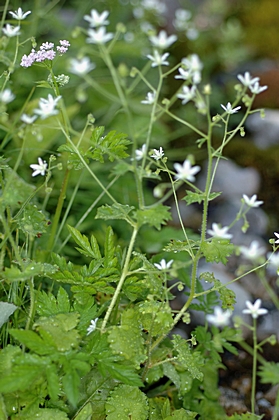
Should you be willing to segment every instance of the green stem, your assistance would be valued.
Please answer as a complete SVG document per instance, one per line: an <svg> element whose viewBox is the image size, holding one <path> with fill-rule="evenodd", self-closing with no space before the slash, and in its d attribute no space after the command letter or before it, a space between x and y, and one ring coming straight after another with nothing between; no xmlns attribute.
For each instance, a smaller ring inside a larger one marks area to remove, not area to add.
<svg viewBox="0 0 279 420"><path fill-rule="evenodd" d="M34 284L34 280L32 277L28 282L29 289L30 295L30 306L26 324L25 329L25 330L29 330L30 327L32 323L35 312L35 295Z"/></svg>
<svg viewBox="0 0 279 420"><path fill-rule="evenodd" d="M277 394L275 404L274 410L272 418L272 420L277 420L279 417L279 393L277 390Z"/></svg>
<svg viewBox="0 0 279 420"><path fill-rule="evenodd" d="M258 348L257 343L257 322L256 318L253 318L253 361L252 376L252 380L251 399L251 408L252 414L255 414L255 406L256 388L256 384L257 364L257 352Z"/></svg>
<svg viewBox="0 0 279 420"><path fill-rule="evenodd" d="M54 242L55 242L55 238L63 206L64 201L66 197L66 196L67 187L69 179L70 171L67 167L65 173L62 185L59 196L58 202L55 213L53 221L50 235L47 246L47 255L49 255L53 248Z"/></svg>
<svg viewBox="0 0 279 420"><path fill-rule="evenodd" d="M103 321L101 328L101 332L103 333L105 332L105 328L110 316L116 302L120 293L125 280L129 270L128 271L131 256L137 235L138 231L138 227L136 226L133 231L131 238L131 239L127 252L124 265L120 279L112 299L110 304Z"/></svg>

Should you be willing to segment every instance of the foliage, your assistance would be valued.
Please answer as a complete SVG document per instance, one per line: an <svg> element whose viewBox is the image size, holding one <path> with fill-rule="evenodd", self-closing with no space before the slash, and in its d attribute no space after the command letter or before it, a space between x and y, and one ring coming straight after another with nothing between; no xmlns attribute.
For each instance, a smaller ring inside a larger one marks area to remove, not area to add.
<svg viewBox="0 0 279 420"><path fill-rule="evenodd" d="M204 65L194 50L203 55L203 44L209 46L205 32L200 34L203 43L194 37L199 33L189 11L183 24L176 14L176 36L155 35L164 24L163 3L133 2L99 1L92 12L82 3L69 2L73 23L62 23L67 12L63 2L24 2L24 10L12 11L12 5L6 0L1 21L0 134L1 138L0 177L1 188L0 205L1 242L0 251L0 340L0 419L12 419L97 420L112 419L158 420L225 419L226 413L219 401L218 374L224 350L237 355L236 343L241 343L243 333L217 317L209 329L207 319L217 307L230 317L236 302L236 294L209 271L200 274L199 262L227 264L232 255L237 256L238 248L231 240L228 227L211 232L207 229L208 205L223 193L212 191L212 181L226 145L242 132L245 119L255 111L251 105L262 88L253 79L235 84L235 101L221 108L217 91L207 83L211 72L206 68L219 63L214 53L210 60L206 50ZM242 28L226 24L227 5L222 7L219 14L224 21L223 38L216 47L225 69L233 62L225 47L229 45L231 55L241 61L242 51L238 45ZM195 232L184 227L181 205L198 205L202 210L202 225ZM266 362L258 372L263 383L278 384L278 363ZM203 191L194 184L203 159L207 164L206 182ZM204 313L207 318L203 326L191 324L191 311L196 309ZM178 36L189 54L181 60L172 46ZM190 325L189 336L185 339L174 330L181 321ZM253 405L256 396L252 393L251 414L236 414L229 418L257 419ZM248 209L242 206L230 226L246 216ZM177 309L172 302L175 293L183 295L183 304ZM172 146L185 138L188 143L180 149ZM252 270L263 269L266 263L255 262ZM171 221L175 210L178 215L179 227ZM263 346L254 340L254 352ZM256 337L256 325L251 328ZM230 283L238 280L237 274Z"/></svg>

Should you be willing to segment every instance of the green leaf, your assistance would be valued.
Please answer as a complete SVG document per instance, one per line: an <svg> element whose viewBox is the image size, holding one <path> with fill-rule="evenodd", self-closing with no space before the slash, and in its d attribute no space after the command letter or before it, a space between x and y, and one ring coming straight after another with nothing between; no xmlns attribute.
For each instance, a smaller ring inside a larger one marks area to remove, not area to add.
<svg viewBox="0 0 279 420"><path fill-rule="evenodd" d="M230 243L230 241L231 240L218 238L216 237L217 238L212 238L212 240L207 242L203 242L201 245L201 250L203 253L205 257L207 262L221 262L225 265L227 262L227 257L228 257L233 253L235 249L234 245Z"/></svg>
<svg viewBox="0 0 279 420"><path fill-rule="evenodd" d="M124 205L123 205L119 203L115 203L112 205L105 205L98 208L96 216L96 219L100 219L109 220L113 219L118 220L124 220L128 221L129 224L130 222L130 217L128 216L130 212L134 209L134 206Z"/></svg>
<svg viewBox="0 0 279 420"><path fill-rule="evenodd" d="M258 374L261 378L261 382L264 383L270 383L273 385L278 385L279 383L279 363L271 362L266 362L264 365L260 366Z"/></svg>
<svg viewBox="0 0 279 420"><path fill-rule="evenodd" d="M42 376L44 372L45 366L44 364L40 365L31 364L25 363L21 363L23 364L13 366L11 371L8 375L4 376L1 375L0 380L0 393L6 394L9 393L20 391L27 389L33 385L34 381Z"/></svg>
<svg viewBox="0 0 279 420"><path fill-rule="evenodd" d="M38 209L36 205L30 205L26 206L21 217L17 221L18 226L25 234L30 235L34 237L37 236L39 237L41 234L46 232L48 227L50 223L42 211Z"/></svg>
<svg viewBox="0 0 279 420"><path fill-rule="evenodd" d="M18 208L32 195L36 187L27 183L20 177L12 169L8 168L3 170L5 177L5 187L1 199L1 205L4 207Z"/></svg>
<svg viewBox="0 0 279 420"><path fill-rule="evenodd" d="M87 237L79 232L77 229L68 225L68 228L73 239L74 239L78 246L76 249L81 253L89 257L96 259L101 259L101 255L98 244L96 239L92 234L91 238L90 243Z"/></svg>
<svg viewBox="0 0 279 420"><path fill-rule="evenodd" d="M80 339L78 332L75 328L77 326L79 319L79 314L73 312L68 314L61 313L47 318L43 317L38 320L34 326L39 332L45 341L50 340L59 352L66 352L78 346Z"/></svg>
<svg viewBox="0 0 279 420"><path fill-rule="evenodd" d="M118 261L115 255L116 253L114 242L114 234L112 228L108 226L106 231L106 235L104 249L104 260L103 264L105 268L109 268L118 266L117 265Z"/></svg>
<svg viewBox="0 0 279 420"><path fill-rule="evenodd" d="M70 304L68 294L61 286L58 291L57 300L52 293L47 294L46 292L42 291L36 291L37 307L37 311L40 316L50 316L55 315L59 313L66 313L70 312Z"/></svg>
<svg viewBox="0 0 279 420"><path fill-rule="evenodd" d="M120 385L112 391L107 401L105 406L107 415L106 420L114 420L118 418L122 420L148 420L148 403L146 395L137 388L127 385Z"/></svg>
<svg viewBox="0 0 279 420"><path fill-rule="evenodd" d="M69 401L74 407L77 405L79 394L80 377L76 370L75 369L71 369L69 365L68 370L68 371L67 371L62 380L64 390L67 397Z"/></svg>
<svg viewBox="0 0 279 420"><path fill-rule="evenodd" d="M86 156L90 156L93 159L104 163L104 155L107 155L109 160L112 162L116 159L124 159L130 155L126 153L127 147L132 143L127 139L127 135L123 133L118 133L114 130L109 132L106 136L103 137L104 127L96 127L93 132L91 139L91 143L93 147L93 151L88 152Z"/></svg>
<svg viewBox="0 0 279 420"><path fill-rule="evenodd" d="M155 207L147 209L139 210L136 211L136 215L138 222L139 226L142 226L144 224L148 224L155 227L158 231L159 230L161 229L161 225L165 225L168 220L171 220L172 216L171 218L170 208L162 204L160 204Z"/></svg>
<svg viewBox="0 0 279 420"><path fill-rule="evenodd" d="M137 311L131 308L126 310L122 313L121 324L120 326L113 326L109 332L108 340L109 340L112 351L120 355L133 364L135 368L139 368L141 363L143 363L146 359L144 344L144 342L141 331L141 325L139 315Z"/></svg>
<svg viewBox="0 0 279 420"><path fill-rule="evenodd" d="M9 268L4 268L6 270L1 272L1 277L10 282L17 281L23 281L27 280L36 276L42 276L51 277L57 270L59 268L50 264L31 261L27 260L23 262L22 270L17 267L18 266L13 265Z"/></svg>
<svg viewBox="0 0 279 420"><path fill-rule="evenodd" d="M9 317L13 314L18 307L11 303L5 302L0 302L0 329L4 323L8 321Z"/></svg>
<svg viewBox="0 0 279 420"><path fill-rule="evenodd" d="M164 251L169 252L173 252L177 253L179 252L186 251L191 254L192 254L193 250L198 248L199 247L199 243L196 241L189 239L189 241L185 241L172 239L169 244L164 247L163 250Z"/></svg>
<svg viewBox="0 0 279 420"><path fill-rule="evenodd" d="M45 355L52 354L54 351L54 347L43 340L38 334L33 331L27 330L22 330L10 329L9 332L11 335L31 350L40 355Z"/></svg>
<svg viewBox="0 0 279 420"><path fill-rule="evenodd" d="M19 417L23 420L33 420L37 418L41 420L68 420L69 418L66 413L60 410L52 408L35 408L37 409L31 411L33 412L29 414L22 415Z"/></svg>
<svg viewBox="0 0 279 420"><path fill-rule="evenodd" d="M57 401L59 397L60 389L60 385L59 378L57 372L57 367L53 364L48 364L46 367L45 372L47 381L47 385L50 398L54 401Z"/></svg>
<svg viewBox="0 0 279 420"><path fill-rule="evenodd" d="M181 409L173 411L172 415L170 416L165 417L164 420L191 420L195 419L198 414L198 413L183 409L182 407Z"/></svg>
<svg viewBox="0 0 279 420"><path fill-rule="evenodd" d="M173 345L174 345L174 349L177 353L177 360L181 365L185 369L189 372L193 379L197 379L202 382L203 378L203 374L201 368L204 364L204 359L198 351L191 349L188 343L181 337L175 334L172 339Z"/></svg>
<svg viewBox="0 0 279 420"><path fill-rule="evenodd" d="M186 191L186 196L182 199L184 200L188 203L186 204L189 205L196 202L200 204L205 200L205 193L198 193L190 191ZM222 194L221 192L214 192L209 194L209 201L213 200L214 199Z"/></svg>
<svg viewBox="0 0 279 420"><path fill-rule="evenodd" d="M148 331L152 337L165 334L170 330L173 323L172 313L169 304L165 302L150 301L146 301L139 304L137 308L139 312L141 321L144 329Z"/></svg>

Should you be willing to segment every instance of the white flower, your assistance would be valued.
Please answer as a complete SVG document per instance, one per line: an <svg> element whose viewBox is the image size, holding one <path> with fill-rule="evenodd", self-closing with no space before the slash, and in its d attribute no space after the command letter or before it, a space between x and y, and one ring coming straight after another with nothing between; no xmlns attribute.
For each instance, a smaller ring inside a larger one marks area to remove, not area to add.
<svg viewBox="0 0 279 420"><path fill-rule="evenodd" d="M250 86L249 85L249 89L250 89L252 93L257 94L258 94L264 91L269 87L267 86L260 86L258 81L254 85Z"/></svg>
<svg viewBox="0 0 279 420"><path fill-rule="evenodd" d="M192 15L190 11L185 9L177 9L175 12L175 18L173 22L174 27L178 30L182 30L180 31L186 30L188 29L189 23L188 21L191 19Z"/></svg>
<svg viewBox="0 0 279 420"><path fill-rule="evenodd" d="M176 176L175 174L176 179L185 180L189 180L187 181L194 182L195 180L195 174L201 170L200 166L196 166L192 167L191 163L187 158L183 163L182 165L178 163L174 163L174 167L177 173Z"/></svg>
<svg viewBox="0 0 279 420"><path fill-rule="evenodd" d="M13 37L19 35L20 35L20 26L13 26L9 24L6 24L6 26L2 28L3 33L8 37Z"/></svg>
<svg viewBox="0 0 279 420"><path fill-rule="evenodd" d="M232 106L230 102L229 101L225 107L222 103L221 106L228 114L232 114L237 113L240 108L241 110L241 106L235 107L237 108L232 108Z"/></svg>
<svg viewBox="0 0 279 420"><path fill-rule="evenodd" d="M165 53L162 55L161 56L157 50L154 50L154 55L147 55L147 59L148 57L152 62L151 66L154 67L155 67L159 66L164 65L168 66L169 64L168 60L167 62L166 60L169 55L169 53Z"/></svg>
<svg viewBox="0 0 279 420"><path fill-rule="evenodd" d="M222 327L228 325L230 321L230 316L231 318L232 312L229 310L227 310L223 311L222 308L218 307L215 307L214 310L214 314L207 314L206 317L207 321L212 324L218 327Z"/></svg>
<svg viewBox="0 0 279 420"><path fill-rule="evenodd" d="M246 305L248 309L244 309L242 312L245 314L250 314L254 319L258 318L258 316L267 314L268 312L268 310L264 308L260 308L261 304L261 299L257 299L253 305L250 301L246 301Z"/></svg>
<svg viewBox="0 0 279 420"><path fill-rule="evenodd" d="M255 83L259 81L259 77L252 78L252 77L249 72L245 72L244 76L241 75L237 75L237 77L244 86L249 87L251 86Z"/></svg>
<svg viewBox="0 0 279 420"><path fill-rule="evenodd" d="M96 44L104 44L109 41L114 37L114 34L112 33L106 33L106 29L103 25L96 30L92 29L88 29L88 32L89 38L86 39L86 42Z"/></svg>
<svg viewBox="0 0 279 420"><path fill-rule="evenodd" d="M34 108L34 113L40 116L42 118L40 119L45 119L51 116L58 114L59 111L55 109L56 106L58 101L60 100L61 96L59 96L55 98L53 98L51 94L48 94L48 99L40 98L39 103L39 108L35 109Z"/></svg>
<svg viewBox="0 0 279 420"><path fill-rule="evenodd" d="M141 101L142 104L153 104L155 100L156 94L156 92L148 92L146 96L146 99Z"/></svg>
<svg viewBox="0 0 279 420"><path fill-rule="evenodd" d="M78 59L72 58L70 61L70 67L69 71L74 74L82 76L88 73L96 67L94 63L91 63L89 58L87 57L82 57L84 58Z"/></svg>
<svg viewBox="0 0 279 420"><path fill-rule="evenodd" d="M261 247L259 247L259 245L258 241L254 240L255 241L252 241L249 248L245 246L240 246L240 251L243 256L248 259L253 260L257 259L265 253L265 248Z"/></svg>
<svg viewBox="0 0 279 420"><path fill-rule="evenodd" d="M43 161L39 156L38 161L39 164L31 164L30 166L33 170L32 177L34 177L40 174L40 175L44 176L48 165L46 161Z"/></svg>
<svg viewBox="0 0 279 420"><path fill-rule="evenodd" d="M173 262L173 260L171 260L167 262L165 261L167 260L163 259L159 262L161 263L154 263L154 265L157 269L161 270L165 270L170 268Z"/></svg>
<svg viewBox="0 0 279 420"><path fill-rule="evenodd" d="M182 92L178 94L177 95L178 98L182 100L182 103L183 105L187 103L192 100L195 96L196 92L196 87L194 84L190 89L189 87L184 85L182 88Z"/></svg>
<svg viewBox="0 0 279 420"><path fill-rule="evenodd" d="M26 124L32 124L37 118L37 116L36 115L30 116L24 113L23 115L22 113L21 120L22 121Z"/></svg>
<svg viewBox="0 0 279 420"><path fill-rule="evenodd" d="M220 227L217 223L213 223L212 225L212 229L208 229L207 233L213 237L215 237L225 239L230 239L234 236L231 234L227 233L229 229L230 228L226 226L224 227Z"/></svg>
<svg viewBox="0 0 279 420"><path fill-rule="evenodd" d="M177 36L176 35L172 35L168 37L166 31L162 30L161 30L158 35L159 36L151 36L149 37L150 41L154 47L162 49L166 49L167 48L171 45L177 40Z"/></svg>
<svg viewBox="0 0 279 420"><path fill-rule="evenodd" d="M253 207L254 208L258 207L263 204L263 201L257 201L257 195L255 194L250 198L245 194L243 194L243 198L245 202L249 207Z"/></svg>
<svg viewBox="0 0 279 420"><path fill-rule="evenodd" d="M7 104L13 101L15 97L16 96L12 93L10 89L5 89L1 92L0 93L0 102Z"/></svg>
<svg viewBox="0 0 279 420"><path fill-rule="evenodd" d="M92 14L90 15L86 15L84 16L84 20L88 21L90 26L93 27L98 27L109 24L109 21L105 19L109 16L109 12L108 11L104 11L100 14L94 9L92 9L90 13Z"/></svg>
<svg viewBox="0 0 279 420"><path fill-rule="evenodd" d="M181 78L185 78L185 80L191 79L194 84L196 84L200 83L201 79L201 71L203 67L203 65L199 58L197 54L193 54L186 57L188 58L184 58L181 60L182 68L183 68L189 72L182 72L180 69L179 71L181 75ZM180 78L178 75L176 78Z"/></svg>
<svg viewBox="0 0 279 420"><path fill-rule="evenodd" d="M95 331L98 319L99 318L96 318L92 320L91 319L89 327L87 329L87 335L91 334L94 330Z"/></svg>
<svg viewBox="0 0 279 420"><path fill-rule="evenodd" d="M19 20L24 20L30 13L31 15L31 11L28 11L24 13L22 9L19 7L17 11L13 12L11 11L9 12L12 16L14 19Z"/></svg>
<svg viewBox="0 0 279 420"><path fill-rule="evenodd" d="M164 154L163 148L161 147L160 146L159 150L155 149L153 149L153 154L150 156L156 160L159 160L163 158Z"/></svg>
<svg viewBox="0 0 279 420"><path fill-rule="evenodd" d="M143 158L146 153L146 144L143 144L141 149L139 149L135 150L135 159L139 161L140 160Z"/></svg>
<svg viewBox="0 0 279 420"><path fill-rule="evenodd" d="M275 232L274 233L274 234L278 239L273 243L278 244L279 244L279 234Z"/></svg>

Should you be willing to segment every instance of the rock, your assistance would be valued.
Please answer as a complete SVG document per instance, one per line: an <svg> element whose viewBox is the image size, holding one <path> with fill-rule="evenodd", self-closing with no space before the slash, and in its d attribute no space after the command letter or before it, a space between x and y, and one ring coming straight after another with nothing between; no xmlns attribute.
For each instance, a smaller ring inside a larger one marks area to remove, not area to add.
<svg viewBox="0 0 279 420"><path fill-rule="evenodd" d="M259 112L253 114L249 116L246 122L247 128L251 131L253 140L257 147L261 149L266 149L271 146L275 145L279 145L279 110L265 109L265 118L262 118Z"/></svg>

